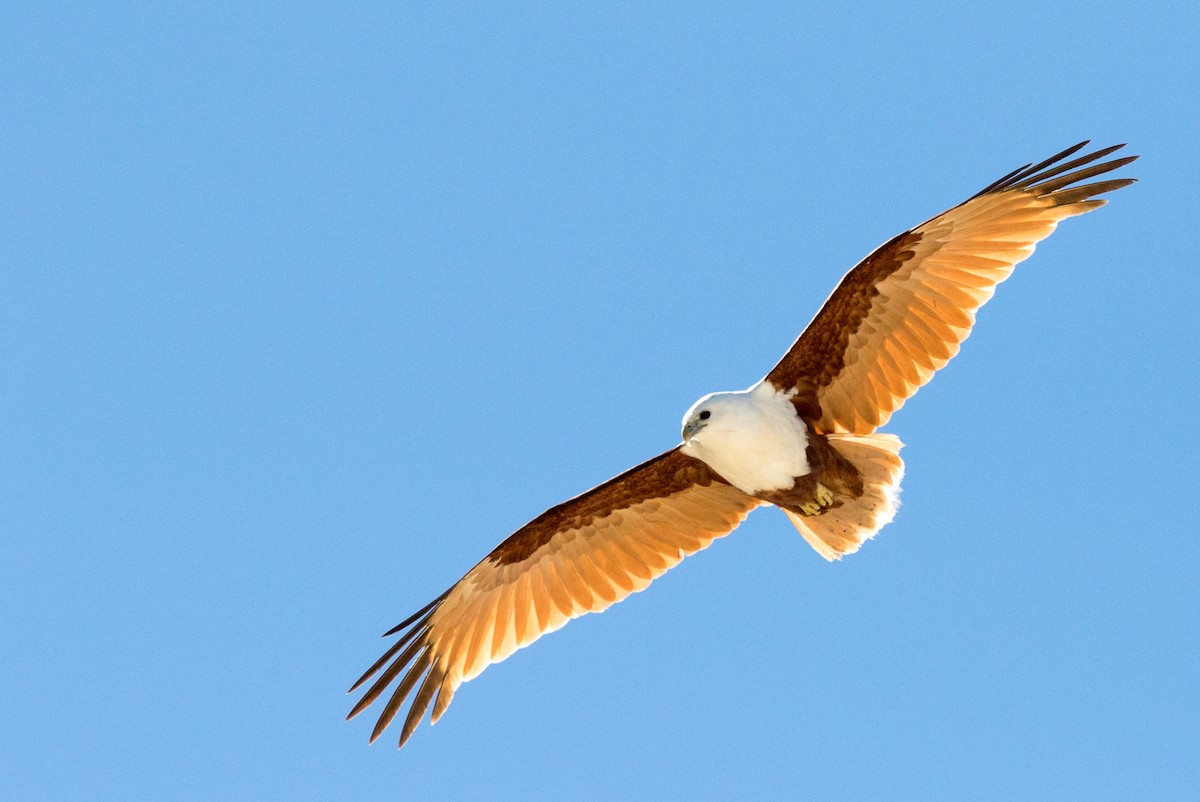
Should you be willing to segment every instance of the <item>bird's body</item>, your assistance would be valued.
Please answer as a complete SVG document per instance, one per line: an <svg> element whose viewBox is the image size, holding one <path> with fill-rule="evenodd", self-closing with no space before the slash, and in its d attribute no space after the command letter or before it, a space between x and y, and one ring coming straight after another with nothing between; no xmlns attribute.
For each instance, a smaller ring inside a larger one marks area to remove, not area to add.
<svg viewBox="0 0 1200 802"><path fill-rule="evenodd" d="M827 435L819 433L794 405L795 390L780 390L764 379L745 391L713 393L701 398L684 416L681 453L704 463L725 481L751 497L779 507L793 515L814 516L830 512L826 525L856 509L867 487L862 471L843 456ZM889 520L895 512L899 474L878 513ZM894 451L899 444L882 437L884 451ZM797 524L803 534L805 525Z"/></svg>
<svg viewBox="0 0 1200 802"><path fill-rule="evenodd" d="M898 438L877 431L895 411L955 355L974 324L975 314L1008 275L1061 220L1104 205L1098 196L1133 183L1131 178L1079 183L1129 164L1136 156L1100 161L1121 145L1073 158L1086 141L1040 163L1015 170L965 201L883 244L846 275L802 334L766 377L745 391L711 394L696 402L683 418L683 443L570 500L548 510L510 536L441 596L386 634L401 636L350 690L374 680L349 715L358 715L400 678L383 707L371 740L388 726L411 693L414 697L399 739L403 746L432 703L432 722L444 713L459 685L576 616L599 611L645 587L658 575L732 530L758 505L779 506L816 552L830 561L855 551L895 516L903 468Z"/></svg>

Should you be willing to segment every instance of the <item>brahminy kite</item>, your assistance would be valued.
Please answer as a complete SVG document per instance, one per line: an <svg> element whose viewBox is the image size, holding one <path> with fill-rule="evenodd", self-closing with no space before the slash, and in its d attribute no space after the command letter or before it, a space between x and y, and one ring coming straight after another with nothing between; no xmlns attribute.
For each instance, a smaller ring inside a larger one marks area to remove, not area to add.
<svg viewBox="0 0 1200 802"><path fill-rule="evenodd" d="M549 509L507 538L447 591L384 635L402 634L351 688L352 692L379 674L347 717L364 711L401 677L383 707L370 739L376 740L416 689L398 741L403 746L433 702L431 724L445 712L457 688L496 662L583 614L601 611L644 587L686 557L732 531L754 508L766 504L781 508L808 543L828 561L854 552L895 516L902 470L899 439L876 431L955 354L970 332L978 310L1009 275L1062 220L1106 204L1099 196L1129 185L1135 179L1121 178L1082 183L1131 163L1137 156L1103 160L1123 144L1071 158L1089 143L1083 142L1039 163L1018 168L960 204L887 241L846 274L803 333L766 377L744 391L710 393L685 413L679 445L578 496Z"/></svg>

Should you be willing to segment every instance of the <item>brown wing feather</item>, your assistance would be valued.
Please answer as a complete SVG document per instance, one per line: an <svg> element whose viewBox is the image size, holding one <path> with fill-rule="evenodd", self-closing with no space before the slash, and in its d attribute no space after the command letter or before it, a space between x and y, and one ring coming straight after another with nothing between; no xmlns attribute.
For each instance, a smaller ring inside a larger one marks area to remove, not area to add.
<svg viewBox="0 0 1200 802"><path fill-rule="evenodd" d="M1097 196L1128 185L1133 178L1078 184L1131 163L1137 156L1093 163L1123 146L1117 145L1072 159L1068 159L1089 143L1083 142L1040 163L1019 168L961 204L888 241L849 272L787 354L765 378L779 389L796 391L794 402L801 413L816 420L818 431L868 434L883 424L956 353L973 326L975 314L1019 262L1031 255L1037 242L1051 234L1060 220L1092 210L1107 202Z"/></svg>
<svg viewBox="0 0 1200 802"><path fill-rule="evenodd" d="M505 540L447 592L387 634L404 634L350 689L354 691L384 669L347 716L355 716L378 699L407 667L407 672L385 704L370 740L374 741L399 712L410 692L419 689L401 730L400 745L405 743L432 701L432 722L443 714L458 686L545 634L586 613L597 612L639 590L687 556L733 530L760 502L727 484L702 463L674 449L652 459L582 495L549 510Z"/></svg>

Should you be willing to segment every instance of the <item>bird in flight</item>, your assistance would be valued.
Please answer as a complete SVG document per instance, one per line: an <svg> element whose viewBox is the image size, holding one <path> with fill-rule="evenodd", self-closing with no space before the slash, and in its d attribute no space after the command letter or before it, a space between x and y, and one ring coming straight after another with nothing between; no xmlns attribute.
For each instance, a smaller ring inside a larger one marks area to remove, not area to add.
<svg viewBox="0 0 1200 802"><path fill-rule="evenodd" d="M1132 162L1137 156L1105 159L1123 144L1076 156L1089 144L1085 141L1039 163L1014 170L960 204L887 241L846 274L815 317L776 366L748 390L707 394L685 412L679 445L574 498L552 507L512 534L448 590L386 634L400 636L350 689L351 693L375 678L346 718L354 718L400 680L384 703L370 740L378 738L416 690L398 739L403 747L432 703L431 724L445 712L457 688L496 662L583 614L601 611L637 591L682 560L732 531L758 505L779 506L804 538L827 561L854 552L895 516L903 467L898 438L876 431L955 354L970 332L978 309L1060 221L1106 204L1100 196L1133 183L1130 177L1091 181Z"/></svg>

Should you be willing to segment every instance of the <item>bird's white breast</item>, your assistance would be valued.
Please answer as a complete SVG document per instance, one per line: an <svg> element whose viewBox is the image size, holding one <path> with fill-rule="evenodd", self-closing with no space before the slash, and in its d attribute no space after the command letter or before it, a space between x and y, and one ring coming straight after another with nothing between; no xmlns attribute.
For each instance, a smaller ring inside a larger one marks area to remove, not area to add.
<svg viewBox="0 0 1200 802"><path fill-rule="evenodd" d="M808 443L807 430L787 396L764 380L745 391L713 394L698 401L693 409L712 409L712 414L704 428L682 446L683 453L703 461L733 486L747 493L792 488L795 477L807 475L810 470L806 453Z"/></svg>

